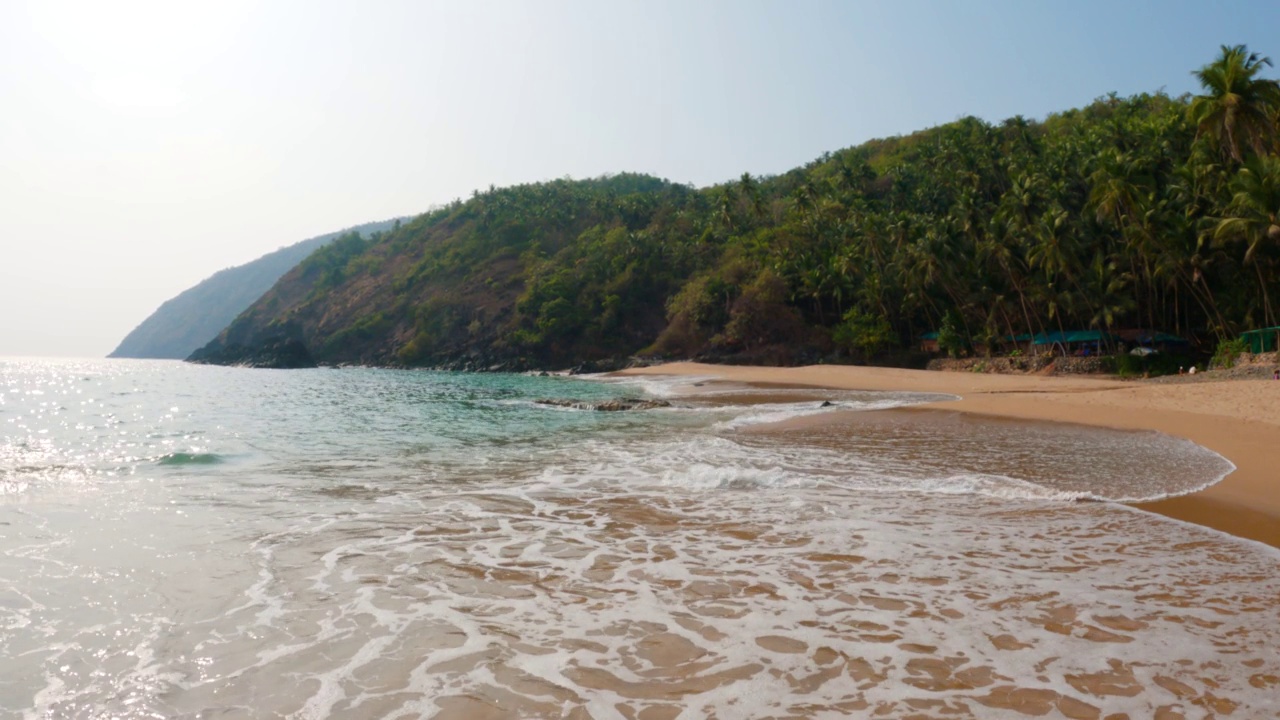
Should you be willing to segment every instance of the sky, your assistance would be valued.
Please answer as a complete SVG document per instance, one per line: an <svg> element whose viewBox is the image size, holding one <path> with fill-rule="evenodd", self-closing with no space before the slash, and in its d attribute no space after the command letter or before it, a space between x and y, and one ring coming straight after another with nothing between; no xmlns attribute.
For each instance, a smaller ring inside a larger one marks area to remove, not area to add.
<svg viewBox="0 0 1280 720"><path fill-rule="evenodd" d="M868 139L909 133L971 114L995 123L1015 115L1038 119L1106 95L1162 91L1175 95L1198 91L1190 72L1213 60L1222 44L1240 44L1280 60L1280 2L1207 3L1178 0L1093 2L726 0L495 1L161 0L0 0L0 355L102 357L161 303L215 272L307 238L374 220L415 215L483 187L630 171L703 186L741 176L775 174Z"/></svg>

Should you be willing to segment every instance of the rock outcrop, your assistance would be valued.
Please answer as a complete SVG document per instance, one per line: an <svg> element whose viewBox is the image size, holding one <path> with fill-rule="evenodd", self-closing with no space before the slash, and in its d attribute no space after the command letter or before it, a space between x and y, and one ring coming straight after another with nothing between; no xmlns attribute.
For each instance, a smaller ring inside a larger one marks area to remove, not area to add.
<svg viewBox="0 0 1280 720"><path fill-rule="evenodd" d="M593 411L612 412L638 410L645 410L670 407L670 402L663 400L646 400L624 399L607 400L597 403L592 403L563 399L538 399L534 403L543 405Z"/></svg>

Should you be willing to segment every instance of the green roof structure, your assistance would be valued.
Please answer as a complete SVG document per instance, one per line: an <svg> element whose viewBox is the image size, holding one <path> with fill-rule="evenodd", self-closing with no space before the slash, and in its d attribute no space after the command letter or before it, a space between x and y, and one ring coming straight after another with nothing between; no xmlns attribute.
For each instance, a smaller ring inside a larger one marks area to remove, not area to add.
<svg viewBox="0 0 1280 720"><path fill-rule="evenodd" d="M1249 344L1250 352L1254 354L1276 351L1280 336L1280 326L1247 331L1241 334L1241 338Z"/></svg>
<svg viewBox="0 0 1280 720"><path fill-rule="evenodd" d="M1147 344L1177 344L1175 345L1190 344L1187 339L1161 331L1149 333L1141 335L1137 338L1140 343Z"/></svg>
<svg viewBox="0 0 1280 720"><path fill-rule="evenodd" d="M1121 341L1120 336L1096 330L1076 330L1074 331L1059 331L1035 334L1033 341L1035 345L1065 344L1087 342L1114 343Z"/></svg>

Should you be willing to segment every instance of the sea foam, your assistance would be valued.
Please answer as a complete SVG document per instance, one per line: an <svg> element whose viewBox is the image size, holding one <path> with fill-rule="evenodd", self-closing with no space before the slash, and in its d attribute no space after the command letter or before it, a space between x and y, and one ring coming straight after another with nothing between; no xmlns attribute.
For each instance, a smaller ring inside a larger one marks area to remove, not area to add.
<svg viewBox="0 0 1280 720"><path fill-rule="evenodd" d="M9 444L3 480L33 483L21 500L0 499L0 707L30 718L97 713L121 718L226 715L464 718L495 710L528 717L956 716L1012 716L1010 697L1040 715L1278 715L1280 552L1107 502L1074 502L1182 492L1220 477L1230 464L1204 449L1164 435L982 420L945 412L896 410L910 398L813 391L700 404L669 388L674 408L624 413L550 412L529 402L539 397L608 398L639 389L561 379L351 370L298 373L106 362L90 382L83 367L34 367L32 382L49 395L11 395L76 415L26 413L19 441ZM158 467L154 459L179 452L209 453L235 461ZM75 491L30 469L57 466L89 471ZM767 426L776 420L835 409L831 422ZM97 393L89 406L64 401L71 387Z"/></svg>

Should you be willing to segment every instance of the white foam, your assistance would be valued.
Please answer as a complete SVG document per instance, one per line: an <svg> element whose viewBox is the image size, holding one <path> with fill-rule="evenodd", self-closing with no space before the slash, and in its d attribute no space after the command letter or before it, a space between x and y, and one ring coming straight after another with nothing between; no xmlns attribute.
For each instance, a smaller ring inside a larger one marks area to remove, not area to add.
<svg viewBox="0 0 1280 720"><path fill-rule="evenodd" d="M977 495L1006 500L1076 501L1086 499L1100 499L1090 493L1054 490L1030 482L1006 476L973 473L953 475L943 478L929 478L904 486L916 492L949 495ZM882 488L862 488L866 489L884 489Z"/></svg>
<svg viewBox="0 0 1280 720"><path fill-rule="evenodd" d="M719 386L703 387L717 379L711 376L656 376L640 375L618 376L595 376L577 376L585 379L637 388L645 394L655 398L668 399L680 397L687 397L693 394L710 394L723 391Z"/></svg>
<svg viewBox="0 0 1280 720"><path fill-rule="evenodd" d="M271 584L242 578L254 600L213 623L196 618L162 655L154 631L131 642L140 660L126 669L133 687L162 687L178 712L199 699L257 687L260 710L309 717L410 712L429 717L440 711L435 701L449 696L506 697L534 717L584 707L615 717L618 705L648 706L625 687L667 687L676 670L648 652L658 645L693 654L678 673L706 680L706 689L677 696L684 713L697 715L780 714L799 704L822 716L855 699L905 710L905 702L941 699L982 712L977 700L994 686L980 682L929 689L915 663L926 659L990 673L1018 686L1053 691L1091 703L1066 678L1112 671L1108 658L1128 668L1141 693L1108 701L1107 710L1142 715L1178 700L1154 680L1164 676L1239 704L1238 712L1256 716L1271 710L1271 693L1250 684L1251 677L1278 669L1280 659L1259 650L1280 641L1273 621L1280 590L1277 555L1241 552L1226 539L1180 524L1174 543L1161 520L1104 504L1049 504L1017 498L1035 490L1012 478L956 475L918 493L881 493L833 484L795 485L796 472L779 467L731 474L697 463L640 489L633 482L649 470L618 472L633 484L594 476L607 462L562 469L541 487L418 488L404 504L354 503L347 518L305 519L289 532L273 534L255 560L270 565ZM174 656L213 655L224 658L201 682L174 680ZM57 698L90 698L95 688L65 686L52 676L36 707L59 707ZM796 682L831 668L841 671L801 691ZM279 607L259 626L263 602ZM1011 494L1015 499L993 504L985 495ZM1008 637L1014 649L995 648L995 637ZM729 670L738 678L716 683L709 679ZM601 688L604 672L622 689ZM246 655L246 665L224 665Z"/></svg>
<svg viewBox="0 0 1280 720"><path fill-rule="evenodd" d="M662 483L668 486L695 490L798 487L813 485L813 480L793 475L778 467L760 469L728 466L705 463L693 463L679 469L666 469L661 474Z"/></svg>
<svg viewBox="0 0 1280 720"><path fill-rule="evenodd" d="M757 405L737 406L735 417L714 425L715 430L730 430L759 425L781 423L792 419L838 411L860 411L883 410L939 401L942 396L908 394L904 393L889 395L873 399L862 399L820 400L809 402L783 403L773 403ZM734 412L723 408L721 412Z"/></svg>
<svg viewBox="0 0 1280 720"><path fill-rule="evenodd" d="M1063 502L1118 494L1199 484L1222 469L1210 453L1163 436L1002 425L866 423L866 428L752 434L738 428L818 409L816 402L636 413L585 432L386 456L373 470L342 455L289 474L228 465L205 468L201 479L138 483L90 503L8 503L0 571L0 677L0 706L29 718L74 715L80 707L111 716L432 717L451 698L487 698L514 716L558 718L584 709L594 717L637 717L644 711L692 717L901 715L940 712L962 716L1001 716L982 699L1004 685L1060 693L1108 712L1150 718L1160 706L1194 708L1210 694L1236 704L1235 716L1274 717L1280 710L1270 677L1280 675L1280 552L1108 503ZM1099 697L1077 689L1080 676L1109 673L1134 694ZM849 394L832 398L841 410L899 400ZM1170 692L1165 677L1189 687L1185 698ZM936 687L930 672L950 674Z"/></svg>

